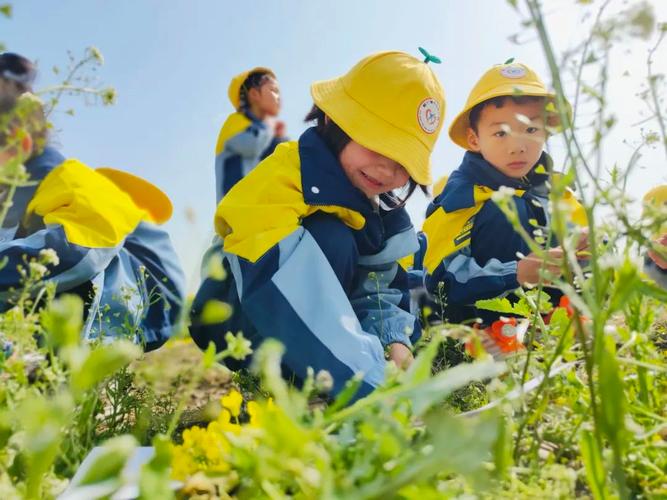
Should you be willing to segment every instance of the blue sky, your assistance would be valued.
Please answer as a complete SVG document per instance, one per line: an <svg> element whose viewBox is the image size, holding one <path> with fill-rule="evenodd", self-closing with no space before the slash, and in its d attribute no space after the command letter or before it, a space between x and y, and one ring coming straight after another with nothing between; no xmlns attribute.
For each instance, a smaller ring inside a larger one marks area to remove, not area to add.
<svg viewBox="0 0 667 500"><path fill-rule="evenodd" d="M161 187L174 200L175 214L168 226L189 276L195 276L199 258L211 236L214 207L214 147L220 124L232 110L225 94L231 76L254 65L270 66L277 73L283 94L283 119L294 139L304 130L303 117L312 104L309 92L310 82L340 75L362 57L374 51L396 49L417 54L417 46L423 46L443 59L443 64L434 66L447 95L446 128L462 106L471 87L480 75L493 64L515 57L545 74L541 49L529 31L522 46L511 43L507 38L521 30L521 18L504 0L413 0L342 0L331 2L298 0L233 2L220 0L121 0L114 2L99 0L15 1L13 19L0 21L0 40L10 49L37 60L41 71L38 88L58 81L49 68L67 63L67 50L79 55L90 44L100 48L106 63L98 72L101 80L117 89L119 99L113 107L87 106L80 100L73 102L77 112L73 118L62 113L55 115L55 140L66 156L76 157L92 166L111 166L139 174ZM556 44L564 44L582 30L570 1L546 1L554 20ZM456 168L462 152L442 134L432 159L436 177ZM426 200L417 196L409 208L416 220L424 210ZM185 217L186 209L197 215L194 223Z"/></svg>

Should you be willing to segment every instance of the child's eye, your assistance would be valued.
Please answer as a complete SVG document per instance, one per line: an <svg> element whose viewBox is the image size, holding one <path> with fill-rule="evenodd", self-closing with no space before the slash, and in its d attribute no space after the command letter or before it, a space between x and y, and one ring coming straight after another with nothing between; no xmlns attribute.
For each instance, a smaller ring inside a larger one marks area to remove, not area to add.
<svg viewBox="0 0 667 500"><path fill-rule="evenodd" d="M527 133L531 134L535 133L540 130L539 129L538 127L528 127L527 129Z"/></svg>
<svg viewBox="0 0 667 500"><path fill-rule="evenodd" d="M503 137L507 135L508 134L504 131L502 130L492 134L496 137Z"/></svg>

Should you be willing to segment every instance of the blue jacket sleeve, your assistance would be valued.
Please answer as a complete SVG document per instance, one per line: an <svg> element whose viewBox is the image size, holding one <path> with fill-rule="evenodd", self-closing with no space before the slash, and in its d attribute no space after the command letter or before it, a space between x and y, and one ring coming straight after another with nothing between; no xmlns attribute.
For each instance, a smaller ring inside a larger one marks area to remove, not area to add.
<svg viewBox="0 0 667 500"><path fill-rule="evenodd" d="M409 347L411 346L411 338L418 334L419 326L417 318L410 312L410 305L407 275L401 276L404 272L396 262L399 258L417 251L419 247L415 231L411 228L388 239L383 251L377 255L360 257L359 273L361 277L358 288L353 292L350 300L364 330L378 337L384 347L393 343L401 343Z"/></svg>
<svg viewBox="0 0 667 500"><path fill-rule="evenodd" d="M165 231L152 223L142 222L125 240L117 255L103 272L92 278L96 288L96 295L93 301L85 334L87 338L94 338L98 336L117 337L130 334L135 342L143 345L147 351L157 348L171 336L181 314L185 289L185 279L169 237Z"/></svg>
<svg viewBox="0 0 667 500"><path fill-rule="evenodd" d="M472 305L478 300L501 296L506 293L519 287L516 277L517 261L501 262L497 259L490 259L482 267L470 253L470 247L466 246L447 256L434 272L426 275L426 287L430 294L438 299L445 299L448 304L457 305ZM440 296L444 293L444 297Z"/></svg>
<svg viewBox="0 0 667 500"><path fill-rule="evenodd" d="M428 292L438 300L445 300L448 305L474 305L475 301L501 296L519 287L516 275L518 260L502 261L492 256L500 249L505 252L507 248L516 248L519 237L511 228L504 218L492 217L484 217L484 213L480 212L473 221L472 230L459 248L445 257L433 271L429 270L424 281ZM438 236L431 234L430 239Z"/></svg>
<svg viewBox="0 0 667 500"><path fill-rule="evenodd" d="M664 289L667 289L667 270L664 270L657 266L649 257L644 257L644 271L648 277L655 281L658 285Z"/></svg>

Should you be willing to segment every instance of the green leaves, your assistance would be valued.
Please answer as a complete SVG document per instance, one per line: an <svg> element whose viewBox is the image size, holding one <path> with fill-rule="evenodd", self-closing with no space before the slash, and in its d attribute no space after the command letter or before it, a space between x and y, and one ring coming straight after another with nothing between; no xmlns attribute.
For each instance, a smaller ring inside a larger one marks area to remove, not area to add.
<svg viewBox="0 0 667 500"><path fill-rule="evenodd" d="M599 360L598 389L600 396L600 409L601 413L600 423L602 431L609 441L614 444L614 448L621 453L625 447L624 443L625 433L626 398L623 381L621 377L612 338L607 340L606 345Z"/></svg>
<svg viewBox="0 0 667 500"><path fill-rule="evenodd" d="M586 429L581 432L579 444L582 459L585 469L587 481L595 500L604 500L609 498L606 486L606 474L602 454L594 435L591 431Z"/></svg>
<svg viewBox="0 0 667 500"><path fill-rule="evenodd" d="M142 352L141 348L130 342L125 340L117 340L110 344L100 346L92 350L81 363L72 366L71 377L71 383L73 391L78 394L91 388L104 379L126 366L132 361L138 358Z"/></svg>
<svg viewBox="0 0 667 500"><path fill-rule="evenodd" d="M46 339L49 345L54 348L72 347L79 344L83 322L83 302L79 296L66 294L52 301L47 309L43 311L41 318L41 322L46 334Z"/></svg>

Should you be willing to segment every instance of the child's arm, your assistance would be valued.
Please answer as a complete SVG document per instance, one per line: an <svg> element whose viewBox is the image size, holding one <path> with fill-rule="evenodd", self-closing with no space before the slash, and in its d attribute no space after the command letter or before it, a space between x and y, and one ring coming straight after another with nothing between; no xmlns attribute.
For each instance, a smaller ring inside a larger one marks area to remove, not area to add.
<svg viewBox="0 0 667 500"><path fill-rule="evenodd" d="M426 289L437 299L446 299L447 304L460 305L472 305L478 300L500 296L520 286L517 277L518 261L501 262L496 259L490 259L485 265L481 266L470 253L470 246L468 245L447 256L436 268L433 272L428 272L425 279Z"/></svg>
<svg viewBox="0 0 667 500"><path fill-rule="evenodd" d="M414 229L410 227L388 239L382 251L375 255L361 256L359 260L359 272L364 279L359 280L357 288L351 293L351 302L364 330L377 336L385 347L399 342L407 347L412 347L411 338L419 338L420 326L418 320L410 311L408 277L405 271L396 262L407 253L414 253L420 248Z"/></svg>
<svg viewBox="0 0 667 500"><path fill-rule="evenodd" d="M646 257L644 261L644 272L660 286L663 288L667 289L667 260L659 253L652 249L649 249ZM667 243L667 234L663 234L660 238L657 239L655 243L664 247Z"/></svg>

